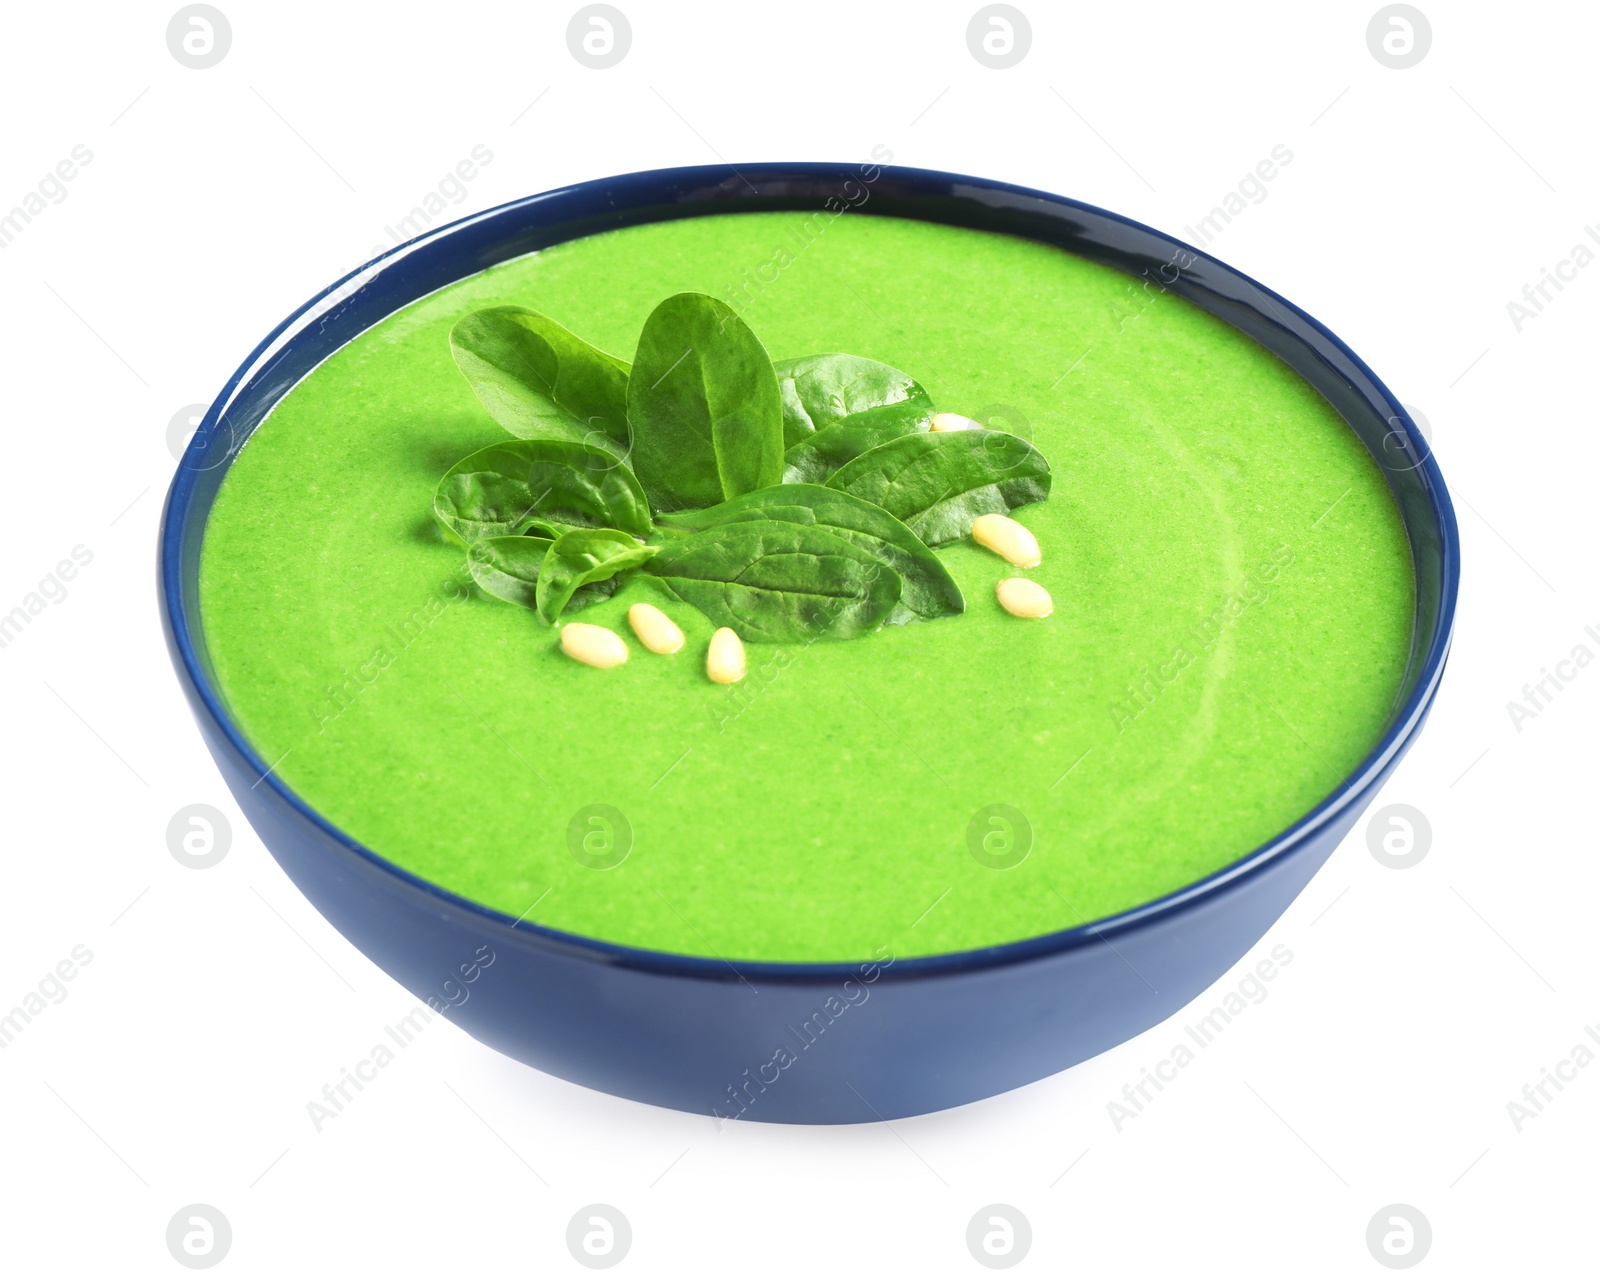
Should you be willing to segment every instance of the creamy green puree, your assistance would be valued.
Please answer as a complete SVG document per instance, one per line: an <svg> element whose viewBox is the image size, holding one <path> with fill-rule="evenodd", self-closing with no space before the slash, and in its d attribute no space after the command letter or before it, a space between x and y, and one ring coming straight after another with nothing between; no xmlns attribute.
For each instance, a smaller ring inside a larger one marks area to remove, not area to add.
<svg viewBox="0 0 1600 1274"><path fill-rule="evenodd" d="M592 236L494 267L400 311L338 351L284 398L231 466L209 519L201 566L202 620L223 695L255 748L313 808L374 852L441 887L530 922L620 944L725 959L803 961L915 956L990 946L1077 925L1149 901L1226 866L1278 833L1327 796L1377 740L1407 665L1414 603L1412 565L1398 510L1368 452L1323 399L1274 356L1194 306L1053 248L1011 237L864 215L838 217L806 246L799 213L707 216ZM747 681L720 688L703 673L709 621L638 580L577 618L623 631L633 654L605 672L569 660L533 611L472 593L460 549L429 518L434 485L455 460L507 436L480 406L448 352L450 326L471 309L508 303L534 307L626 360L652 307L678 290L706 291L733 303L776 360L837 349L885 361L919 379L938 406L1029 435L1053 466L1051 498L1015 513L1038 537L1053 616L1021 621L997 606L993 586L1016 569L970 542L939 550L967 597L967 614L809 646L750 645ZM661 602L688 635L678 656L649 654L626 629L625 610L641 598ZM606 824L568 825L593 804L621 811ZM974 816L996 804L1021 812L1005 824Z"/></svg>

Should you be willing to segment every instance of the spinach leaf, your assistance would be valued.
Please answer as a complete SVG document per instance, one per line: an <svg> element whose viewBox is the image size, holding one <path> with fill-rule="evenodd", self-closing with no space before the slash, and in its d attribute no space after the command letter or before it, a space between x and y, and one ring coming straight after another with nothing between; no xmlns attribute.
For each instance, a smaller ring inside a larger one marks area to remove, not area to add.
<svg viewBox="0 0 1600 1274"><path fill-rule="evenodd" d="M548 438L594 445L626 455L629 439L626 412L628 364L588 344L549 317L525 307L503 306L472 312L453 325L449 342L457 364L490 416L518 438Z"/></svg>
<svg viewBox="0 0 1600 1274"><path fill-rule="evenodd" d="M468 566L475 583L486 593L501 600L533 609L537 607L537 583L552 541L524 536L497 536L478 540L468 550ZM572 612L608 597L616 591L620 581L612 578L579 587L566 603L566 612Z"/></svg>
<svg viewBox="0 0 1600 1274"><path fill-rule="evenodd" d="M907 374L875 360L842 353L831 353L778 361L775 365L783 406L785 448L796 446L809 434L870 409L903 402L920 403L931 417L934 405L920 385Z"/></svg>
<svg viewBox="0 0 1600 1274"><path fill-rule="evenodd" d="M868 409L822 427L786 451L783 482L823 484L838 469L859 455L897 437L916 432L928 432L931 421L930 405L918 400L907 401Z"/></svg>
<svg viewBox="0 0 1600 1274"><path fill-rule="evenodd" d="M817 525L868 552L903 578L901 598L886 620L892 624L959 614L966 608L959 586L934 553L903 523L883 509L850 493L812 484L787 484L750 493L704 511L664 516L660 523L668 530L679 529L702 532L717 526L764 521Z"/></svg>
<svg viewBox="0 0 1600 1274"><path fill-rule="evenodd" d="M654 309L644 324L627 387L627 418L631 429L633 465L653 507L659 510L706 507L751 490L779 483L783 471L783 431L781 399L770 359L760 342L731 308L706 294L686 292L669 297Z"/></svg>
<svg viewBox="0 0 1600 1274"><path fill-rule="evenodd" d="M700 609L717 625L730 627L746 640L760 642L802 642L853 637L878 627L899 601L903 585L898 574L862 548L819 526L764 522L732 522L665 545L643 568L646 574L659 578L683 601Z"/></svg>
<svg viewBox="0 0 1600 1274"><path fill-rule="evenodd" d="M909 434L883 444L847 463L826 481L829 488L846 491L879 505L908 525L930 548L966 537L976 517L986 513L1006 513L1015 508L1048 498L1051 482L1048 462L1030 443L1009 433L987 430Z"/></svg>
<svg viewBox="0 0 1600 1274"><path fill-rule="evenodd" d="M434 500L434 514L446 529L467 544L486 537L516 534L534 525L554 538L569 527L611 526L644 537L651 529L650 511L637 479L617 457L605 450L579 443L540 439L501 442L476 452L454 465L438 485Z"/></svg>
<svg viewBox="0 0 1600 1274"><path fill-rule="evenodd" d="M536 583L537 611L545 622L554 624L577 590L584 586L611 579L623 571L648 561L659 550L640 544L626 533L607 528L571 530L553 542L541 567Z"/></svg>

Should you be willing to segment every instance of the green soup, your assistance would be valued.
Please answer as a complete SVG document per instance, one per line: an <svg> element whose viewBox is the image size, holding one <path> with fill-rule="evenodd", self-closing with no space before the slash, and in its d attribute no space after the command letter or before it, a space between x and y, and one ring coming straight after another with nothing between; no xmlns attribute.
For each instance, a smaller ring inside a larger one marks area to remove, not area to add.
<svg viewBox="0 0 1600 1274"><path fill-rule="evenodd" d="M725 959L799 961L915 956L990 946L1077 925L1149 901L1226 866L1280 832L1329 794L1377 740L1407 667L1413 612L1413 571L1400 516L1380 473L1353 432L1306 382L1262 348L1197 308L1109 269L1022 239L889 218L842 215L807 242L798 213L711 216L594 235L495 267L407 307L338 351L285 397L232 464L209 518L201 565L202 620L223 695L256 749L313 808L376 853L443 888L533 923L626 945ZM627 634L630 662L605 672L574 663L533 612L472 593L463 556L430 519L432 490L451 463L504 437L451 361L446 335L457 317L489 304L531 305L626 360L652 307L676 290L703 290L734 303L776 359L839 349L885 361L921 380L938 406L1029 435L1054 468L1051 499L1015 513L1037 535L1055 614L1035 622L1004 613L993 587L1015 569L970 542L939 550L967 597L967 614L809 646L751 645L747 680L716 687L702 669L711 625L693 608L664 604L688 636L679 655L651 655L627 633L627 605L660 596L638 580L578 617Z"/></svg>

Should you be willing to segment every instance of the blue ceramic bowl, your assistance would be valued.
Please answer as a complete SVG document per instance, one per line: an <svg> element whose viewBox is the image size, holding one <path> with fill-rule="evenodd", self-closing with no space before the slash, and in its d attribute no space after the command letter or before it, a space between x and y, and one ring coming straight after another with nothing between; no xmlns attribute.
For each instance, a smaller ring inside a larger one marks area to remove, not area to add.
<svg viewBox="0 0 1600 1274"><path fill-rule="evenodd" d="M866 185L859 165L771 164L648 171L538 194L437 229L374 260L290 316L249 356L205 415L168 492L160 537L161 614L172 659L206 742L242 810L287 874L327 919L381 968L488 1045L541 1070L612 1094L682 1110L780 1122L843 1123L916 1115L994 1095L1065 1069L1158 1023L1203 991L1250 948L1310 880L1397 764L1424 721L1445 666L1458 589L1459 548L1452 506L1425 439L1393 396L1354 353L1310 316L1233 269L1148 227L1069 199L977 178L887 167ZM1268 347L1320 391L1362 439L1385 473L1408 528L1417 581L1414 644L1402 691L1381 739L1333 794L1283 833L1220 872L1149 904L1089 925L992 948L908 960L865 974L857 964L742 964L629 948L515 921L400 870L326 821L271 771L230 714L213 676L197 600L198 563L209 510L229 464L248 435L299 379L335 350L405 304L489 266L578 236L647 222L750 210L817 210L832 198L859 205L853 215L891 215L1001 232L1049 243L1170 289ZM794 1028L828 1022L804 1049ZM851 1003L836 1022L826 1008Z"/></svg>

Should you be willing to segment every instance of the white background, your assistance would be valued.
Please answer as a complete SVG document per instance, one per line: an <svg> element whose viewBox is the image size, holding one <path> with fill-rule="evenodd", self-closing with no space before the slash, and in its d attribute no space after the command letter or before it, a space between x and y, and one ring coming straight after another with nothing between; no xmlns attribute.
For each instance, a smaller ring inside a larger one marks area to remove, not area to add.
<svg viewBox="0 0 1600 1274"><path fill-rule="evenodd" d="M222 0L233 46L215 68L187 69L168 52L166 5L13 6L0 50L0 211L19 200L80 143L94 159L0 254L7 525L0 557L0 613L21 601L78 544L94 559L0 656L6 808L0 1014L82 943L93 960L0 1054L0 1231L11 1270L168 1270L167 1220L194 1201L222 1209L234 1231L223 1269L576 1269L563 1238L569 1216L594 1200L621 1208L635 1235L624 1269L977 1269L963 1236L974 1211L998 1200L1023 1210L1034 1232L1024 1269L1378 1270L1364 1238L1372 1214L1396 1201L1422 1209L1434 1231L1424 1269L1546 1269L1591 1263L1600 1066L1590 1066L1519 1130L1506 1107L1600 1023L1595 944L1594 716L1600 669L1587 669L1520 732L1505 707L1600 624L1594 564L1594 356L1600 268L1587 268L1518 332L1506 306L1599 222L1593 6L1423 4L1434 43L1413 69L1383 67L1365 41L1375 4L1051 5L1025 0L1033 47L1014 70L979 66L964 34L976 3L667 4L622 0L634 42L615 69L588 70L567 51L568 6L259 4ZM173 413L212 396L261 335L308 296L371 255L392 225L480 142L494 153L452 216L572 181L664 165L767 159L864 159L880 143L901 163L981 174L1073 195L1182 235L1280 142L1294 161L1209 247L1338 331L1427 421L1459 511L1465 564L1456 647L1431 723L1377 802L1415 805L1433 825L1432 852L1409 871L1378 864L1360 827L1265 939L1294 953L1269 994L1120 1131L1106 1107L1246 972L1243 966L1170 1022L1065 1074L975 1106L886 1126L713 1128L710 1119L636 1105L541 1076L437 1021L338 1118L315 1131L305 1106L415 1004L302 900L240 817L189 720L157 630L153 563ZM194 801L227 813L234 847L216 868L192 871L167 852L168 819Z"/></svg>

